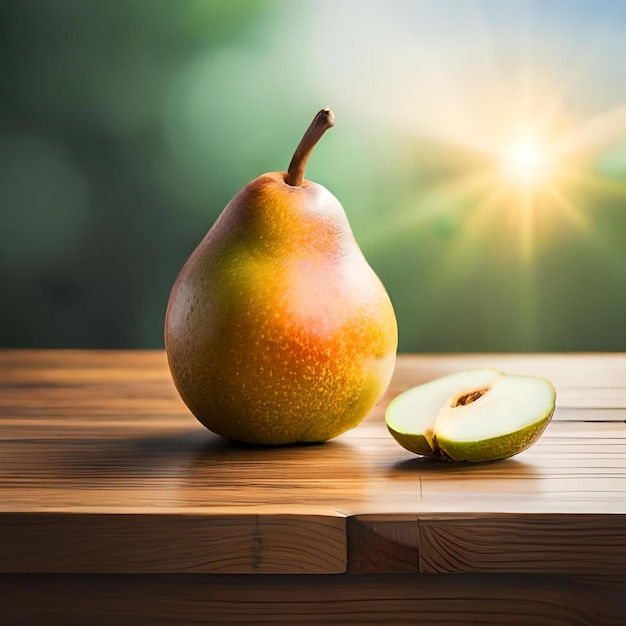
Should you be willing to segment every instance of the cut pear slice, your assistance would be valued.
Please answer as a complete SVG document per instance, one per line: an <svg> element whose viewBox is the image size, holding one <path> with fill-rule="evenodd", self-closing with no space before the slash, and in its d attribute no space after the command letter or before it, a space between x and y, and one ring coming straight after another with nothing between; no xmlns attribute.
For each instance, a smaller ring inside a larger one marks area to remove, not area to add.
<svg viewBox="0 0 626 626"><path fill-rule="evenodd" d="M418 454L456 461L486 461L508 458L530 447L540 436L551 419L555 407L556 393L551 383L543 378L507 375L495 369L477 369L452 374L413 388L396 397L390 404L386 413L386 424L392 436L405 448Z"/></svg>

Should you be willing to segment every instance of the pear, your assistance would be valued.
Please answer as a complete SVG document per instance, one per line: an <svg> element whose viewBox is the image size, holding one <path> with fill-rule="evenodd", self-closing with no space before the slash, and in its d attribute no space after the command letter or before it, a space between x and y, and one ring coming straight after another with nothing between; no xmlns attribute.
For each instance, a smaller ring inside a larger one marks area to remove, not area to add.
<svg viewBox="0 0 626 626"><path fill-rule="evenodd" d="M165 318L165 343L171 375L181 397L192 413L208 429L228 439L255 444L283 444L327 441L358 425L383 394L393 372L397 346L397 326L394 311L387 292L358 247L341 204L325 187L304 179L305 166L314 146L335 120L329 108L319 111L298 145L287 172L269 172L252 181L230 201L182 269L172 289Z"/></svg>
<svg viewBox="0 0 626 626"><path fill-rule="evenodd" d="M506 375L498 370L486 368L454 373L412 388L396 397L388 406L385 417L388 430L400 445L417 454L442 458L453 461L491 461L511 457L530 447L540 437L551 418L555 409L556 391L550 382L539 377Z"/></svg>

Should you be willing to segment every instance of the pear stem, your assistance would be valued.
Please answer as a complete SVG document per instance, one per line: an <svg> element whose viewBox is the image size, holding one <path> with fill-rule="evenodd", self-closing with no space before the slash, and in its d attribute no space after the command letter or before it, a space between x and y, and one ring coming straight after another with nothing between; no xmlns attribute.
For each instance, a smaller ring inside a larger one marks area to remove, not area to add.
<svg viewBox="0 0 626 626"><path fill-rule="evenodd" d="M284 180L289 186L299 187L303 184L306 164L313 149L323 134L334 125L334 117L332 111L328 108L324 108L318 112L303 136L294 153Z"/></svg>

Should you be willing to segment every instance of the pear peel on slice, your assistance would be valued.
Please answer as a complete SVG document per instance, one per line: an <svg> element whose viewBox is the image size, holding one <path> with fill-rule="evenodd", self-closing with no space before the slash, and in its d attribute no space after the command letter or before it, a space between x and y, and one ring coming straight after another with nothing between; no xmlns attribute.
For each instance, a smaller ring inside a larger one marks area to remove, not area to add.
<svg viewBox="0 0 626 626"><path fill-rule="evenodd" d="M507 375L496 369L486 368L458 372L415 387L401 394L390 403L386 413L387 428L400 445L417 454L455 461L487 461L508 458L530 447L543 432L554 412L556 393L551 383L543 378Z"/></svg>

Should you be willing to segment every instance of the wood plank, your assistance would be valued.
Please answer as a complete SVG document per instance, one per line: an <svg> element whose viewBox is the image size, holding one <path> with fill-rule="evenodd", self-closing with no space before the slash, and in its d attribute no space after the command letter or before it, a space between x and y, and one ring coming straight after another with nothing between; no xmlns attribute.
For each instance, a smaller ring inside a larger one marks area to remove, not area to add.
<svg viewBox="0 0 626 626"><path fill-rule="evenodd" d="M483 497L484 511L556 512L560 511L614 513L626 510L626 497L619 497L626 474L626 433L622 424L552 424L535 447L513 459L492 464L471 465L430 462L399 447L379 422L369 422L324 446L262 449L230 445L199 426L192 417L172 415L169 419L139 416L101 421L76 417L74 424L61 419L3 419L0 446L0 511L99 510L106 512L202 511L209 512L276 510L295 513L301 510L325 515L337 511L347 514L441 510L477 510Z"/></svg>
<svg viewBox="0 0 626 626"><path fill-rule="evenodd" d="M504 515L487 519L462 516L419 520L419 547L420 571L431 573L483 572L488 573L544 573L575 574L579 573L622 576L626 574L626 520L625 516L537 515Z"/></svg>
<svg viewBox="0 0 626 626"><path fill-rule="evenodd" d="M573 408L558 406L552 418L553 421L588 422L626 422L626 408L609 408L605 407L591 408L577 407Z"/></svg>
<svg viewBox="0 0 626 626"><path fill-rule="evenodd" d="M344 571L347 550L356 555L345 535L346 517L361 524L353 527L352 540L381 546L380 552L353 558L353 572L415 572L416 556L407 551L417 532L406 516L433 524L432 546L453 546L455 526L446 526L451 516L465 515L498 525L503 513L525 516L588 516L600 520L626 515L626 430L620 405L626 385L626 355L402 355L389 390L361 426L325 445L266 448L233 445L208 432L188 412L173 387L163 352L77 351L0 351L0 525L10 530L14 546L3 546L8 571L114 571L112 554L126 571L153 572L202 571L285 571L291 562L295 571ZM452 371L487 365L514 372L546 376L570 394L537 444L515 458L491 464L451 464L420 458L397 445L385 428L383 417L387 402L404 388ZM264 536L263 568L255 570L257 518L269 521ZM563 551L554 564L568 570L583 564L567 554L565 547L579 536L561 535ZM483 533L493 551L510 549L506 530ZM158 544L163 537L190 537L177 553ZM444 549L433 562L433 571L451 566ZM66 548L79 544L85 555L64 561ZM19 551L25 547L31 569L19 570ZM223 533L225 552L212 551L211 544ZM621 555L620 532L610 537ZM362 521L369 516L379 516L373 528ZM46 546L48 528L58 545ZM609 549L598 535L598 550ZM596 541L590 533L586 550ZM320 542L321 552L309 551ZM595 421L611 413L608 421ZM443 535L436 534L440 521Z"/></svg>
<svg viewBox="0 0 626 626"><path fill-rule="evenodd" d="M399 447L380 424L366 424L340 439L323 446L264 449L233 446L192 424L192 429L176 426L176 420L137 426L135 422L88 423L74 427L60 422L50 430L18 425L13 419L0 442L0 511L88 511L142 513L170 511L243 512L269 511L350 514L417 511L475 510L483 497L483 511L556 512L560 511L613 513L625 511L626 443L623 425L552 424L535 447L513 459L490 464L450 464L423 459Z"/></svg>
<svg viewBox="0 0 626 626"><path fill-rule="evenodd" d="M0 368L7 370L16 370L22 368L30 370L54 370L66 368L75 369L89 368L108 369L130 368L134 370L144 370L154 368L162 371L167 364L166 356L163 350L132 350L98 349L87 350L79 349L0 349Z"/></svg>
<svg viewBox="0 0 626 626"><path fill-rule="evenodd" d="M353 516L348 519L347 532L347 572L352 573L384 573L388 574L405 573L419 573L420 569L419 560L419 527L416 519L400 519L396 516L391 517L371 516Z"/></svg>
<svg viewBox="0 0 626 626"><path fill-rule="evenodd" d="M536 515L494 515L489 517L466 515L394 515L354 516L348 520L348 571L359 572L396 573L404 570L429 574L476 573L578 574L622 577L626 577L626 518L622 516Z"/></svg>
<svg viewBox="0 0 626 626"><path fill-rule="evenodd" d="M346 570L345 519L329 516L240 515L236 516L169 515L159 514L147 515L24 513L0 515L0 573L205 573L264 574L340 573Z"/></svg>
<svg viewBox="0 0 626 626"><path fill-rule="evenodd" d="M413 575L257 576L225 576L188 574L183 576L161 575L127 576L41 575L0 577L0 621L13 626L82 626L86 624L99 626L131 623L136 626L159 624L244 624L251 626L274 624L295 624L311 626L327 623L334 626L387 625L484 626L488 624L519 626L620 626L624 623L623 588L599 584L586 584L555 576L516 576L479 574L453 575Z"/></svg>

